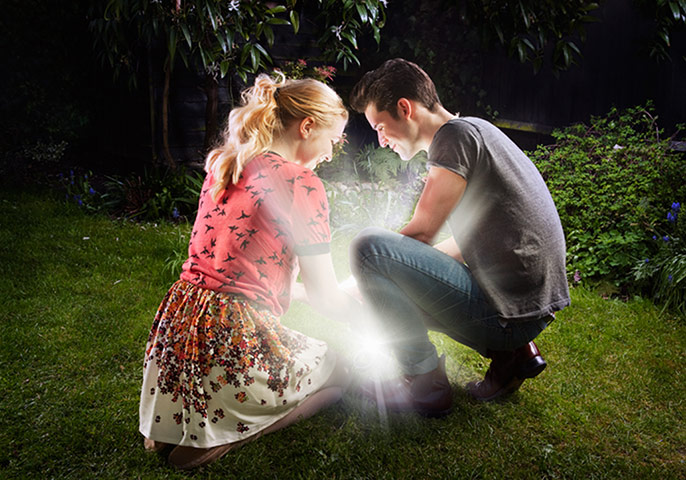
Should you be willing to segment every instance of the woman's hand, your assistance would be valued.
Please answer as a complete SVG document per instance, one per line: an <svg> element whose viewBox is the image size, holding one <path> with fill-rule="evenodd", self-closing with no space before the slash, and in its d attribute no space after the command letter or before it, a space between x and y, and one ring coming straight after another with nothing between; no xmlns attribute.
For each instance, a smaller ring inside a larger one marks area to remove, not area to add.
<svg viewBox="0 0 686 480"><path fill-rule="evenodd" d="M320 313L328 317L346 323L361 315L359 302L340 287L336 278L330 253L299 257L300 273L306 293L307 303ZM294 294L301 295L301 291ZM349 285L352 290L356 289ZM293 293L291 298L295 298Z"/></svg>
<svg viewBox="0 0 686 480"><path fill-rule="evenodd" d="M291 301L298 301L306 303L309 303L309 298L308 300L306 289L304 284L300 282L294 282L291 289Z"/></svg>
<svg viewBox="0 0 686 480"><path fill-rule="evenodd" d="M352 275L346 279L338 284L340 290L341 290L363 304L364 301L355 277Z"/></svg>

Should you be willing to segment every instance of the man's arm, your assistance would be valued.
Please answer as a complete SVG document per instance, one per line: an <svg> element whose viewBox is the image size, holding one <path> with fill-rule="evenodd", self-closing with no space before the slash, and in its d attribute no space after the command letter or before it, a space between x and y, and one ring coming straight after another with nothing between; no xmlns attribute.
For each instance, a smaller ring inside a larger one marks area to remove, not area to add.
<svg viewBox="0 0 686 480"><path fill-rule="evenodd" d="M463 196L467 183L465 178L447 169L438 167L431 167L428 174L426 183L412 218L404 228L400 230L401 234L414 238L425 243L430 244L448 217Z"/></svg>

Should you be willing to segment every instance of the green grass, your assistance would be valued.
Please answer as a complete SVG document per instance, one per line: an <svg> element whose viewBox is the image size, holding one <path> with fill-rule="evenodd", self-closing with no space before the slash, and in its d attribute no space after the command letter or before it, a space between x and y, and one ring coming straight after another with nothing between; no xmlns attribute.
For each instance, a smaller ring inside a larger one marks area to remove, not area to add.
<svg viewBox="0 0 686 480"><path fill-rule="evenodd" d="M648 301L637 299L626 302L607 300L582 289L573 289L573 302L537 341L550 367L506 401L481 405L470 400L462 389L466 382L482 375L487 365L477 354L436 333L432 338L448 358L448 373L455 390L454 412L445 419L433 420L410 415L380 416L374 407L349 393L341 402L310 419L232 452L215 464L187 475L171 469L159 455L144 453L138 431L138 403L144 345L155 310L173 279L163 268L165 260L187 237L188 226L138 224L85 215L41 193L8 191L0 192L0 262L2 266L0 312L0 478L220 478L224 479L301 478L324 479L465 478L686 478L686 377L686 319L663 314ZM303 305L294 305L283 319L284 323L346 350L346 328L322 318ZM347 275L345 239L335 241L340 276Z"/></svg>

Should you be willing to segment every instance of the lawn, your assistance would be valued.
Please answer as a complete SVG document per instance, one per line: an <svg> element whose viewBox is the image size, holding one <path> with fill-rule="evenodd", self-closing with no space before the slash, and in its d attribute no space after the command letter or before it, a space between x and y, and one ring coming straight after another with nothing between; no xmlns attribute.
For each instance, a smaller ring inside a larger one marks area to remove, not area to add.
<svg viewBox="0 0 686 480"><path fill-rule="evenodd" d="M138 403L144 343L156 308L174 277L163 268L172 251L187 242L188 225L142 224L87 215L41 191L21 192L6 188L0 194L0 261L3 268L0 316L0 478L139 478L306 479L599 478L686 478L686 318L665 313L645 299L608 300L582 288L572 289L572 303L537 341L550 367L507 400L485 404L474 402L462 391L465 383L482 375L487 366L479 355L436 333L432 338L447 357L448 373L455 391L454 411L444 419L424 419L414 415L380 414L375 407L352 394L315 417L232 452L217 463L189 474L174 471L159 455L144 452L138 429ZM320 317L299 303L283 319L283 323L328 341L342 351L349 350L348 328ZM333 243L340 277L346 276L347 239L339 238Z"/></svg>

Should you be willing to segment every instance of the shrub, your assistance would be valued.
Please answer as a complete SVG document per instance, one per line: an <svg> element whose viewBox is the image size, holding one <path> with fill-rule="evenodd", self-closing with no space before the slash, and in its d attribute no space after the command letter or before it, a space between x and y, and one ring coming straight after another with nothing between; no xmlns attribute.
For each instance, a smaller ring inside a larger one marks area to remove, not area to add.
<svg viewBox="0 0 686 480"><path fill-rule="evenodd" d="M652 219L662 215L661 208L673 199L686 197L686 186L683 181L683 155L669 151L669 140L661 138L661 132L652 113L652 104L620 111L613 108L605 117L591 117L590 126L579 124L552 133L557 143L549 146L540 146L529 156L541 172L555 201L566 234L568 253L568 274L577 282L581 280L607 280L619 287L628 287L633 279L633 270L637 261L646 257L651 248L649 232Z"/></svg>
<svg viewBox="0 0 686 480"><path fill-rule="evenodd" d="M398 155L389 149L367 145L360 150L351 161L347 156L338 156L336 163L351 162L352 169L337 169L335 164L319 173L326 186L331 210L331 225L334 230L355 232L367 226L379 226L394 230L399 229L410 217L422 186L421 182L423 163L419 156L406 163ZM341 172L345 172L345 178L341 178Z"/></svg>
<svg viewBox="0 0 686 480"><path fill-rule="evenodd" d="M667 308L671 307L686 315L686 224L680 214L681 208L681 202L673 202L666 216L667 223L665 226L663 217L651 227L653 231L650 255L636 265L634 269L634 277L638 285L643 288L645 292L651 294L655 300L663 304Z"/></svg>
<svg viewBox="0 0 686 480"><path fill-rule="evenodd" d="M197 209L197 204L204 177L202 172L186 170L182 168L175 170L155 168L145 169L143 175L123 177L110 177L106 185L105 205L109 211L115 214L143 220L178 219L192 217Z"/></svg>
<svg viewBox="0 0 686 480"><path fill-rule="evenodd" d="M93 175L91 171L80 173L71 168L68 174L59 173L57 177L59 185L64 194L65 203L75 203L80 207L90 212L97 212L103 210L103 197L101 192L96 189L93 180Z"/></svg>

